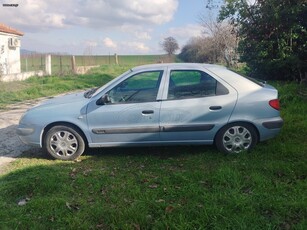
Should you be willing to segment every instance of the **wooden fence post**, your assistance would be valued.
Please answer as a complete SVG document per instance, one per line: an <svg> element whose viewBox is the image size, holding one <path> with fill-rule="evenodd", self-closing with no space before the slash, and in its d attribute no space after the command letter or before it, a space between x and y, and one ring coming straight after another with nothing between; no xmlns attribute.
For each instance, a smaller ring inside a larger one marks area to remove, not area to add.
<svg viewBox="0 0 307 230"><path fill-rule="evenodd" d="M60 60L60 75L65 75L63 73L63 69L62 56L61 55L59 56Z"/></svg>
<svg viewBox="0 0 307 230"><path fill-rule="evenodd" d="M115 62L118 66L118 56L115 52Z"/></svg>
<svg viewBox="0 0 307 230"><path fill-rule="evenodd" d="M28 57L25 58L26 68L26 72L28 72Z"/></svg>
<svg viewBox="0 0 307 230"><path fill-rule="evenodd" d="M73 74L76 74L76 67L75 56L72 56L71 58L72 70Z"/></svg>

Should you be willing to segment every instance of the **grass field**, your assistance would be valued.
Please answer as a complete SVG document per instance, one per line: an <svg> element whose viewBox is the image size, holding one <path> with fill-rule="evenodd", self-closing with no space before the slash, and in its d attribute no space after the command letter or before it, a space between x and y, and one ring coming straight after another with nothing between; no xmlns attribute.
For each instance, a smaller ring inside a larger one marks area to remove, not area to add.
<svg viewBox="0 0 307 230"><path fill-rule="evenodd" d="M279 89L282 111L285 124L279 136L266 142L258 144L252 152L226 156L216 150L213 146L181 147L129 148L111 148L88 150L79 162L63 162L49 159L37 149L27 152L12 164L4 175L0 176L0 229L307 229L307 144L306 140L307 132L307 100L297 95L298 84L273 82L272 84ZM71 82L83 82L79 87L91 87L105 82L127 67L113 67L108 66L84 77L78 76L61 78L33 79L28 80L26 85L21 87L21 92L26 89L49 83L58 85L65 85ZM12 94L18 94L17 90ZM55 89L52 93L58 93Z"/></svg>
<svg viewBox="0 0 307 230"><path fill-rule="evenodd" d="M43 77L33 77L28 79L24 81L16 82L0 82L0 109L4 109L8 105L14 103L21 102L25 100L34 99L41 97L56 95L61 93L95 87L101 86L109 81L113 78L119 75L127 70L133 66L127 65L104 65L100 67L95 69L87 74L83 75L76 75Z"/></svg>
<svg viewBox="0 0 307 230"><path fill-rule="evenodd" d="M118 63L121 65L140 65L159 62L167 60L167 56L163 55L118 55ZM111 65L116 64L115 57L114 55L76 55L75 58L76 66L86 66L107 65ZM72 55L51 55L51 60L52 64L51 68L53 74L59 74L64 75L72 73ZM41 70L45 70L45 55L42 54L22 55L21 58L21 71L23 72Z"/></svg>

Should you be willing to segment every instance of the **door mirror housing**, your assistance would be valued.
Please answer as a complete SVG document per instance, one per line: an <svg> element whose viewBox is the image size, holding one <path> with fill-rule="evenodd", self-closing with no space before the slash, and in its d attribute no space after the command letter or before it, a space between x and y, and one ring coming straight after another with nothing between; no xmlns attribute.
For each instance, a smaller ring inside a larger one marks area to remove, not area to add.
<svg viewBox="0 0 307 230"><path fill-rule="evenodd" d="M110 98L108 94L104 94L103 96L96 101L96 105L103 105L107 104L111 102Z"/></svg>

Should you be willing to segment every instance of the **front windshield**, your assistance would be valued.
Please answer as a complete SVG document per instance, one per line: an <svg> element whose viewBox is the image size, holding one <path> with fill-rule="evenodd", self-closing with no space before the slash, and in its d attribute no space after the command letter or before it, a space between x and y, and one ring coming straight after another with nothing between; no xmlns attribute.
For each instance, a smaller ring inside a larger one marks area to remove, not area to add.
<svg viewBox="0 0 307 230"><path fill-rule="evenodd" d="M93 92L90 96L90 97L94 97L98 94L104 89L108 87L110 85L116 82L117 81L121 80L122 77L132 72L132 71L130 68L129 70L125 72L119 76L112 80L106 84L100 87L101 88L96 88L95 92Z"/></svg>

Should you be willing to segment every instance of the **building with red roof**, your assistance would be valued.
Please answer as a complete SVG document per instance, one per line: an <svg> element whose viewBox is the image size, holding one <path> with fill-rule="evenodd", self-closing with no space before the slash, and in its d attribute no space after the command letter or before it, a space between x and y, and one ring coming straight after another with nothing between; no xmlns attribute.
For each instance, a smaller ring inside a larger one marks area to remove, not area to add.
<svg viewBox="0 0 307 230"><path fill-rule="evenodd" d="M21 72L20 55L20 48L21 42L20 38L25 34L21 32L2 23L0 23L0 76L2 75L19 73Z"/></svg>

